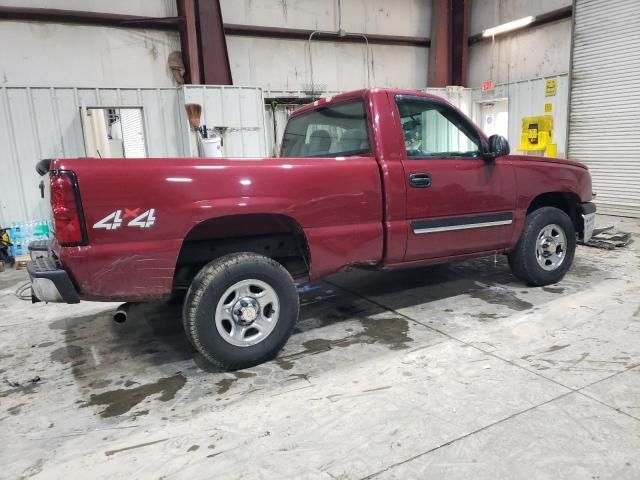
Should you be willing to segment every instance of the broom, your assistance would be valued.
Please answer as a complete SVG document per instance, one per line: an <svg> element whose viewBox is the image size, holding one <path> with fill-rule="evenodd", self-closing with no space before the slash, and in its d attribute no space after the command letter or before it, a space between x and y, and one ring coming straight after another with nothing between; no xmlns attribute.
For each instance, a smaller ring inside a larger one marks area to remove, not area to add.
<svg viewBox="0 0 640 480"><path fill-rule="evenodd" d="M198 157L200 154L200 147L199 134L200 124L202 109L201 105L197 104L189 103L191 104L185 104L185 108L188 116L188 120L191 127L196 137L196 144L198 152Z"/></svg>

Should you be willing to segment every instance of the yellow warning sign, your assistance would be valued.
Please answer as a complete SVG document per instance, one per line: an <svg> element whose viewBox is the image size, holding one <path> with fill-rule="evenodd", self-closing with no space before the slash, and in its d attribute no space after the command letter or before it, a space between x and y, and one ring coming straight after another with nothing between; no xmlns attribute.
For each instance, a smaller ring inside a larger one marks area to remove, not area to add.
<svg viewBox="0 0 640 480"><path fill-rule="evenodd" d="M552 104L550 103L545 103L544 110L547 114L548 113L552 112Z"/></svg>
<svg viewBox="0 0 640 480"><path fill-rule="evenodd" d="M545 95L546 97L555 96L556 94L557 85L557 81L554 79L548 79L550 80L546 80L546 88Z"/></svg>

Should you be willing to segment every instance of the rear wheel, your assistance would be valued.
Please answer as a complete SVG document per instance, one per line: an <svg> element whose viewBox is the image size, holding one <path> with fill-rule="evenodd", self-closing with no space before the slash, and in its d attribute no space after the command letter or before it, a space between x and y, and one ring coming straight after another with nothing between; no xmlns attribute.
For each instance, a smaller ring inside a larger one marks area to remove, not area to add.
<svg viewBox="0 0 640 480"><path fill-rule="evenodd" d="M519 241L515 248L508 256L509 264L514 275L521 280L532 286L541 286L556 283L562 279L571 266L575 253L576 244L575 231L572 221L566 213L554 207L544 207L534 211L527 215L523 232Z"/></svg>
<svg viewBox="0 0 640 480"><path fill-rule="evenodd" d="M222 257L205 266L195 278L187 294L183 309L183 321L187 335L193 345L207 360L224 368L235 369L245 368L259 364L274 358L287 341L298 318L299 306L298 296L293 279L287 270L274 260L254 253L240 253Z"/></svg>

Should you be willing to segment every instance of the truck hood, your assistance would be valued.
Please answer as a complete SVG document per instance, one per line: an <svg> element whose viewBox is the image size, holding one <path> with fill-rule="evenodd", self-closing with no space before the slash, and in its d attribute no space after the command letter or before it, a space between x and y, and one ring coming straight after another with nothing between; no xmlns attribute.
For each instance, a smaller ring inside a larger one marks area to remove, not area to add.
<svg viewBox="0 0 640 480"><path fill-rule="evenodd" d="M588 170L587 166L579 162L561 158L545 157L534 156L524 155L509 155L509 158L516 162L521 161L531 161L543 163L552 163L564 165L569 165L579 167Z"/></svg>

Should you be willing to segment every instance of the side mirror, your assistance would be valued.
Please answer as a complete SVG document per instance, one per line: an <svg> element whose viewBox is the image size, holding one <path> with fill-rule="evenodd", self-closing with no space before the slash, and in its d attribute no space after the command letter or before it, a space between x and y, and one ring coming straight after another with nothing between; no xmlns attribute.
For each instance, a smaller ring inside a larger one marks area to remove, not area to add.
<svg viewBox="0 0 640 480"><path fill-rule="evenodd" d="M492 135L489 139L489 150L487 156L488 159L493 160L496 158L510 154L510 147L507 139L502 136L498 135Z"/></svg>

